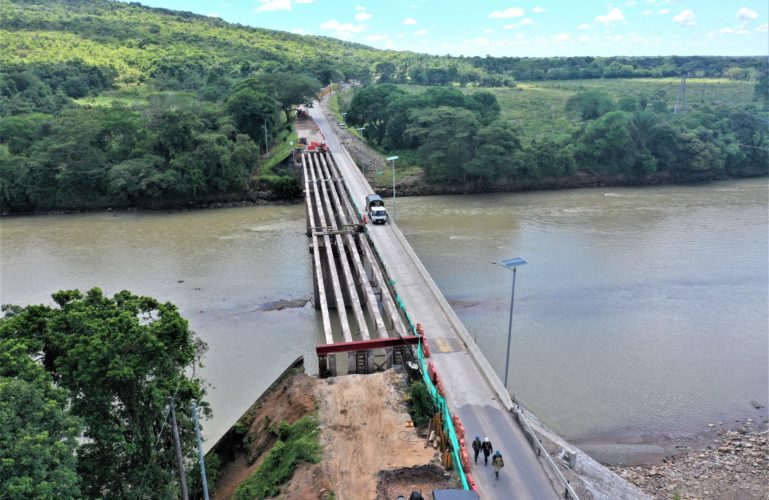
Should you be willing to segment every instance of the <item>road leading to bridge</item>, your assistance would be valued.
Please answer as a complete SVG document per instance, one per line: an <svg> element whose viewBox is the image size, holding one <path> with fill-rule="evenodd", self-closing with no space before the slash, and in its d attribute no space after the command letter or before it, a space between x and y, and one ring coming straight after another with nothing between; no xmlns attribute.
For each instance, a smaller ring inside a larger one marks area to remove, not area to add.
<svg viewBox="0 0 769 500"><path fill-rule="evenodd" d="M446 389L446 398L450 408L463 422L469 442L476 435L489 437L496 450L500 450L505 460L505 466L498 481L494 479L493 468L480 463L473 466L472 472L482 499L537 499L558 498L555 488L520 427L509 410L511 404L508 394L503 396L504 401L500 401L499 393L500 381L476 346L468 346L466 342L473 342L464 330L464 335L458 330L463 328L393 221L383 226L368 225L368 231L413 320L422 324L431 347L433 361ZM326 142L338 165L350 193L357 206L362 208L365 196L373 191L334 133L320 107L316 106L308 110L325 137Z"/></svg>

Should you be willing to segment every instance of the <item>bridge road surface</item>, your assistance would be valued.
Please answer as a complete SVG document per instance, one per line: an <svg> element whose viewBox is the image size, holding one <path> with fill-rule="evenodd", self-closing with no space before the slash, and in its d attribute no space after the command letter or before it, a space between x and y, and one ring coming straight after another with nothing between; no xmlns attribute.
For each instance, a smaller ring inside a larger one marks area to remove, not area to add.
<svg viewBox="0 0 769 500"><path fill-rule="evenodd" d="M406 242L391 219L387 224L379 226L369 225L368 230L413 320L422 324L431 349L431 357L446 389L446 397L450 410L458 415L464 425L468 446L475 435L488 436L494 448L503 454L505 465L501 471L499 480L495 480L492 465L484 466L482 452L477 465L473 464L471 471L482 499L534 499L539 500L560 498L516 420L496 398L496 394L467 349L464 343L431 291L426 279L420 271L414 253L405 249ZM338 165L350 193L358 207L362 210L366 195L373 192L365 178L342 145L317 104L308 110L323 134L326 142Z"/></svg>

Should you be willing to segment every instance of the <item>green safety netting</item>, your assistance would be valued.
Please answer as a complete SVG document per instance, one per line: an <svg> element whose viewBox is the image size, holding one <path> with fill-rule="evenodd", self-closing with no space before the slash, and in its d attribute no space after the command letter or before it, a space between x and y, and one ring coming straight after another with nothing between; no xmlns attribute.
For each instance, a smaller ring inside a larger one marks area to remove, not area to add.
<svg viewBox="0 0 769 500"><path fill-rule="evenodd" d="M429 376L422 348L422 342L420 341L417 351L418 359L425 383L431 395L436 406L442 414L444 425L444 430L448 432L452 450L452 463L461 481L463 489L468 490L470 489L468 484L466 475L462 468L459 442L454 427L452 419L445 400L438 392L435 386Z"/></svg>
<svg viewBox="0 0 769 500"><path fill-rule="evenodd" d="M421 371L426 385L431 395L436 406L442 414L444 425L444 431L448 433L452 449L451 453L453 466L459 477L464 490L470 490L466 474L462 468L459 441L455 431L452 419L445 400L438 392L437 389L430 379L428 373L421 340L420 340L417 351L417 355ZM410 328L414 335L418 335L416 325L411 318L400 295L396 292L395 300L400 309L402 310ZM379 250L373 242L371 243L375 252L380 259L386 275L391 276L381 258ZM395 281L391 279L389 284L394 287Z"/></svg>

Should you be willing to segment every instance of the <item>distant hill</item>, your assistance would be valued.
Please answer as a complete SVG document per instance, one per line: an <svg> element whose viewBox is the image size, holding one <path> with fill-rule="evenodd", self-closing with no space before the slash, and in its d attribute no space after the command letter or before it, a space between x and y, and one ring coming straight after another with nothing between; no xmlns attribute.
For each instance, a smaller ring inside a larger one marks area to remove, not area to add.
<svg viewBox="0 0 769 500"><path fill-rule="evenodd" d="M451 57L382 50L326 37L306 36L227 23L217 18L108 0L5 0L0 15L0 28L10 36L0 36L0 65L63 62L78 60L87 65L114 69L118 84L162 80L167 88L192 89L219 77L240 78L258 72L285 71L307 73L325 83L346 78L358 80L429 85L470 84L488 87L514 85L515 80L652 77L677 76L684 72L692 76L755 80L766 65L766 57L720 57L710 56L534 58L518 57Z"/></svg>

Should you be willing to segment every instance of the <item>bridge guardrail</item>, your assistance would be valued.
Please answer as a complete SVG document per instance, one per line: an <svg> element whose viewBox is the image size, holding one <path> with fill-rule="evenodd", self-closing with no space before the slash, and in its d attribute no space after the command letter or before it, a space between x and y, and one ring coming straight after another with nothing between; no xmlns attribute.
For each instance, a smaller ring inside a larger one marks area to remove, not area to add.
<svg viewBox="0 0 769 500"><path fill-rule="evenodd" d="M396 227L394 232L405 250L409 254L416 266L423 275L427 277L425 281L452 325L464 342L474 361L499 398L508 411L518 420L532 447L539 457L543 452L547 463L555 475L557 480L561 482L564 488L564 497L579 500L579 497L559 469L532 429L523 411L518 404L514 403L509 393L498 377L488 375L495 374L489 362L479 348L444 297L403 235ZM382 260L375 246L376 255Z"/></svg>

